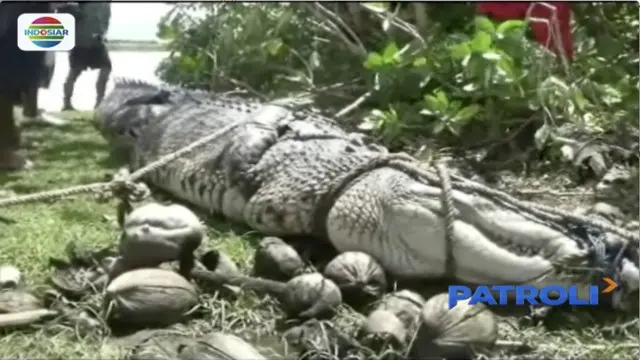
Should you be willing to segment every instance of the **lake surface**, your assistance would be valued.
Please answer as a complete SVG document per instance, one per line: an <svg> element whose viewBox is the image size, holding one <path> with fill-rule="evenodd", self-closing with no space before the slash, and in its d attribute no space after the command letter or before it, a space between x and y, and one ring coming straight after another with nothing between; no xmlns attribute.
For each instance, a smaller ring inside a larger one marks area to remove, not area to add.
<svg viewBox="0 0 640 360"><path fill-rule="evenodd" d="M112 65L111 78L107 86L107 93L113 86L112 79L115 77L129 77L156 83L160 81L154 73L162 59L168 56L169 52L151 52L110 51ZM52 112L60 111L63 103L63 85L69 70L68 53L59 51L56 55L56 68L49 89L41 89L39 93L39 107ZM92 110L95 104L96 92L95 85L98 73L98 69L82 72L75 85L72 103L77 110Z"/></svg>

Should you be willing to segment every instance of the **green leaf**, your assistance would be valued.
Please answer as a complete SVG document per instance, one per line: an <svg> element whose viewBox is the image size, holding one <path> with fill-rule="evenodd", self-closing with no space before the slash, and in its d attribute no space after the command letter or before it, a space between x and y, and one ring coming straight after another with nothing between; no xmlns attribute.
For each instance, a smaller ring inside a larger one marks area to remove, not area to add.
<svg viewBox="0 0 640 360"><path fill-rule="evenodd" d="M434 135L438 135L439 134L446 128L447 124L443 121L438 121L438 122L434 124L432 131Z"/></svg>
<svg viewBox="0 0 640 360"><path fill-rule="evenodd" d="M482 57L487 60L493 61L497 61L501 59L503 57L498 52L492 51L487 51L482 54Z"/></svg>
<svg viewBox="0 0 640 360"><path fill-rule="evenodd" d="M429 110L434 111L438 111L439 109L439 102L437 98L435 96L431 95L425 95L424 99L425 99L426 108Z"/></svg>
<svg viewBox="0 0 640 360"><path fill-rule="evenodd" d="M453 134L457 136L459 136L462 128L462 124L453 122L447 122L446 125L447 129Z"/></svg>
<svg viewBox="0 0 640 360"><path fill-rule="evenodd" d="M463 43L459 44L449 47L450 53L453 58L461 59L466 57L467 56L471 53L471 49L468 43Z"/></svg>
<svg viewBox="0 0 640 360"><path fill-rule="evenodd" d="M439 104L438 109L442 111L445 111L449 106L449 101L446 93L440 90L436 90L435 93L438 104Z"/></svg>
<svg viewBox="0 0 640 360"><path fill-rule="evenodd" d="M374 69L383 65L383 57L379 54L375 52L370 53L363 65L365 68L370 69Z"/></svg>
<svg viewBox="0 0 640 360"><path fill-rule="evenodd" d="M481 106L477 104L471 104L461 109L455 114L454 119L453 117L454 122L461 122L466 123L466 122L474 117L483 110L482 106Z"/></svg>
<svg viewBox="0 0 640 360"><path fill-rule="evenodd" d="M392 41L387 45L383 51L382 56L384 62L387 63L393 63L395 60L399 50L395 42Z"/></svg>
<svg viewBox="0 0 640 360"><path fill-rule="evenodd" d="M491 46L492 42L491 35L482 31L477 33L471 41L470 45L472 50L475 52L481 53L489 50Z"/></svg>
<svg viewBox="0 0 640 360"><path fill-rule="evenodd" d="M496 30L494 25L492 21L488 18L484 16L476 16L475 19L475 26L476 32L485 32L489 34L494 34Z"/></svg>
<svg viewBox="0 0 640 360"><path fill-rule="evenodd" d="M426 65L427 63L427 59L424 57L420 57L416 59L415 59L413 63L413 66L416 67L421 67Z"/></svg>
<svg viewBox="0 0 640 360"><path fill-rule="evenodd" d="M496 32L499 34L504 35L514 31L524 31L525 28L527 24L525 21L519 20L507 20L498 25Z"/></svg>
<svg viewBox="0 0 640 360"><path fill-rule="evenodd" d="M274 39L271 39L264 43L264 47L266 48L268 53L272 56L277 56L279 53L283 45L283 43L282 39L278 38Z"/></svg>
<svg viewBox="0 0 640 360"><path fill-rule="evenodd" d="M513 61L510 57L506 56L503 56L499 61L497 65L498 69L502 71L506 76L508 79L515 82L517 79L517 75L515 70L513 66Z"/></svg>
<svg viewBox="0 0 640 360"><path fill-rule="evenodd" d="M383 123L375 119L370 118L366 118L358 125L358 129L364 131L368 131L379 130L382 124Z"/></svg>

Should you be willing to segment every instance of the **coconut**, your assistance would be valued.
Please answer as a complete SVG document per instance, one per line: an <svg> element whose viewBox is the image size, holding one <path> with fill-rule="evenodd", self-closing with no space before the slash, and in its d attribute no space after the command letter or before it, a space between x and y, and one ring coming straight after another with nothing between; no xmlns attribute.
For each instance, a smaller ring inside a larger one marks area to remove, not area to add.
<svg viewBox="0 0 640 360"><path fill-rule="evenodd" d="M357 356L364 349L360 343L334 326L330 321L313 319L309 319L303 323L293 327L285 331L281 339L285 343L287 348L292 347L296 349L299 355L294 358L302 359L325 359L329 358L334 359L362 359L371 357Z"/></svg>
<svg viewBox="0 0 640 360"><path fill-rule="evenodd" d="M362 252L351 251L343 253L334 258L326 267L324 271L324 276L337 284L341 291L345 301L351 305L356 307L360 307L378 299L386 292L387 286L387 281L386 276L382 267L377 261L367 254Z"/></svg>
<svg viewBox="0 0 640 360"><path fill-rule="evenodd" d="M388 341L392 344L397 346L401 346L405 344L407 340L407 329L405 325L395 314L387 310L378 309L370 313L363 325L362 331L365 343L372 348L377 348L382 344Z"/></svg>
<svg viewBox="0 0 640 360"><path fill-rule="evenodd" d="M128 360L175 360L179 358L180 350L185 346L195 343L195 339L185 336L166 332L165 330L155 330L152 334L145 336L139 343L135 345L126 358Z"/></svg>
<svg viewBox="0 0 640 360"><path fill-rule="evenodd" d="M44 307L42 301L29 292L17 290L0 291L0 313L16 313L41 309Z"/></svg>
<svg viewBox="0 0 640 360"><path fill-rule="evenodd" d="M237 275L242 274L235 263L229 256L222 252L214 249L206 252L200 257L200 263L208 270L227 274L232 275Z"/></svg>
<svg viewBox="0 0 640 360"><path fill-rule="evenodd" d="M193 274L194 278L209 285L218 286L228 285L236 286L262 294L269 294L278 298L285 313L290 317L309 318L331 316L342 302L342 297L338 286L330 280L325 278L319 273L302 274L297 276L285 283L267 279L238 275L238 276L198 269L194 269Z"/></svg>
<svg viewBox="0 0 640 360"><path fill-rule="evenodd" d="M279 281L286 281L299 274L304 270L305 264L296 250L281 239L274 237L266 237L261 241L255 254L253 273L256 276Z"/></svg>
<svg viewBox="0 0 640 360"><path fill-rule="evenodd" d="M290 316L305 318L319 317L325 315L332 315L337 307L342 303L342 296L339 288L334 282L324 277L318 273L309 273L296 276L287 283L280 297L284 311Z"/></svg>
<svg viewBox="0 0 640 360"><path fill-rule="evenodd" d="M422 296L414 292L407 290L401 290L388 295L383 298L378 305L377 309L390 311L393 314L402 322L409 333L413 333L417 328L425 301Z"/></svg>
<svg viewBox="0 0 640 360"><path fill-rule="evenodd" d="M265 360L267 359L252 346L240 338L234 335L217 332L204 336L193 344L187 345L180 348L179 355L179 360L245 360L249 359L254 360Z"/></svg>
<svg viewBox="0 0 640 360"><path fill-rule="evenodd" d="M120 275L113 280L106 289L105 300L110 307L109 316L109 321L114 324L138 326L169 325L180 321L185 318L185 313L198 303L198 297L195 287L183 277L174 272L161 269L137 269Z"/></svg>
<svg viewBox="0 0 640 360"><path fill-rule="evenodd" d="M417 331L424 303L424 299L417 293L407 290L401 290L385 296L379 301L373 311L370 313L361 330L361 334L369 345L376 348L380 345L384 345L380 340L389 340L392 345L400 346L404 345L410 340L408 336L412 335Z"/></svg>
<svg viewBox="0 0 640 360"><path fill-rule="evenodd" d="M0 288L14 288L20 285L21 279L21 273L19 269L14 266L10 265L2 265L0 268Z"/></svg>
<svg viewBox="0 0 640 360"><path fill-rule="evenodd" d="M428 357L461 359L470 358L477 352L482 352L492 347L498 339L498 325L494 314L483 304L470 305L468 300L458 302L454 309L449 309L449 296L446 292L435 296L428 300L422 311L420 328L410 350L413 358L424 358Z"/></svg>
<svg viewBox="0 0 640 360"><path fill-rule="evenodd" d="M132 269L157 266L164 262L179 260L181 264L181 273L186 277L194 264L194 252L200 245L204 236L204 227L196 215L186 207L174 204L165 206L155 203L149 203L136 209L127 216L123 224L123 233L120 238L119 251L123 268Z"/></svg>

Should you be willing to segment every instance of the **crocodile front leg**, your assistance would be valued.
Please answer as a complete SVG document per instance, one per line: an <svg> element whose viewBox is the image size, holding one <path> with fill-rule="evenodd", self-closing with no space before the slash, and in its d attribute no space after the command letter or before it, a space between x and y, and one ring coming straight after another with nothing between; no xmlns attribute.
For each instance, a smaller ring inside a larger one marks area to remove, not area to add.
<svg viewBox="0 0 640 360"><path fill-rule="evenodd" d="M396 276L414 278L438 278L445 275L446 252L445 223L440 197L440 189L417 182L401 172L390 169L378 169L356 180L338 199L329 214L326 225L331 242L341 252L354 250L366 252L378 259L388 272ZM584 259L587 253L578 244L561 233L546 226L532 221L508 209L491 212L487 211L492 205L494 211L496 206L459 192L454 193L455 202L460 214L454 224L453 239L454 243L453 254L456 266L455 276L459 281L476 284L529 284L540 287L551 284L568 285L554 270L553 262L559 259Z"/></svg>

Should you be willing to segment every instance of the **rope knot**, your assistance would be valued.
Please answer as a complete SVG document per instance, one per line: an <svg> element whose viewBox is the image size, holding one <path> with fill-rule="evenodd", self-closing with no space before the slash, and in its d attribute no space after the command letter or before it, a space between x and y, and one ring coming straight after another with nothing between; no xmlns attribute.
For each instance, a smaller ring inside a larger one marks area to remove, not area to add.
<svg viewBox="0 0 640 360"><path fill-rule="evenodd" d="M118 171L114 176L110 188L111 192L114 197L123 201L132 202L140 202L150 196L150 190L143 182L135 182L130 180L130 172L124 168Z"/></svg>

